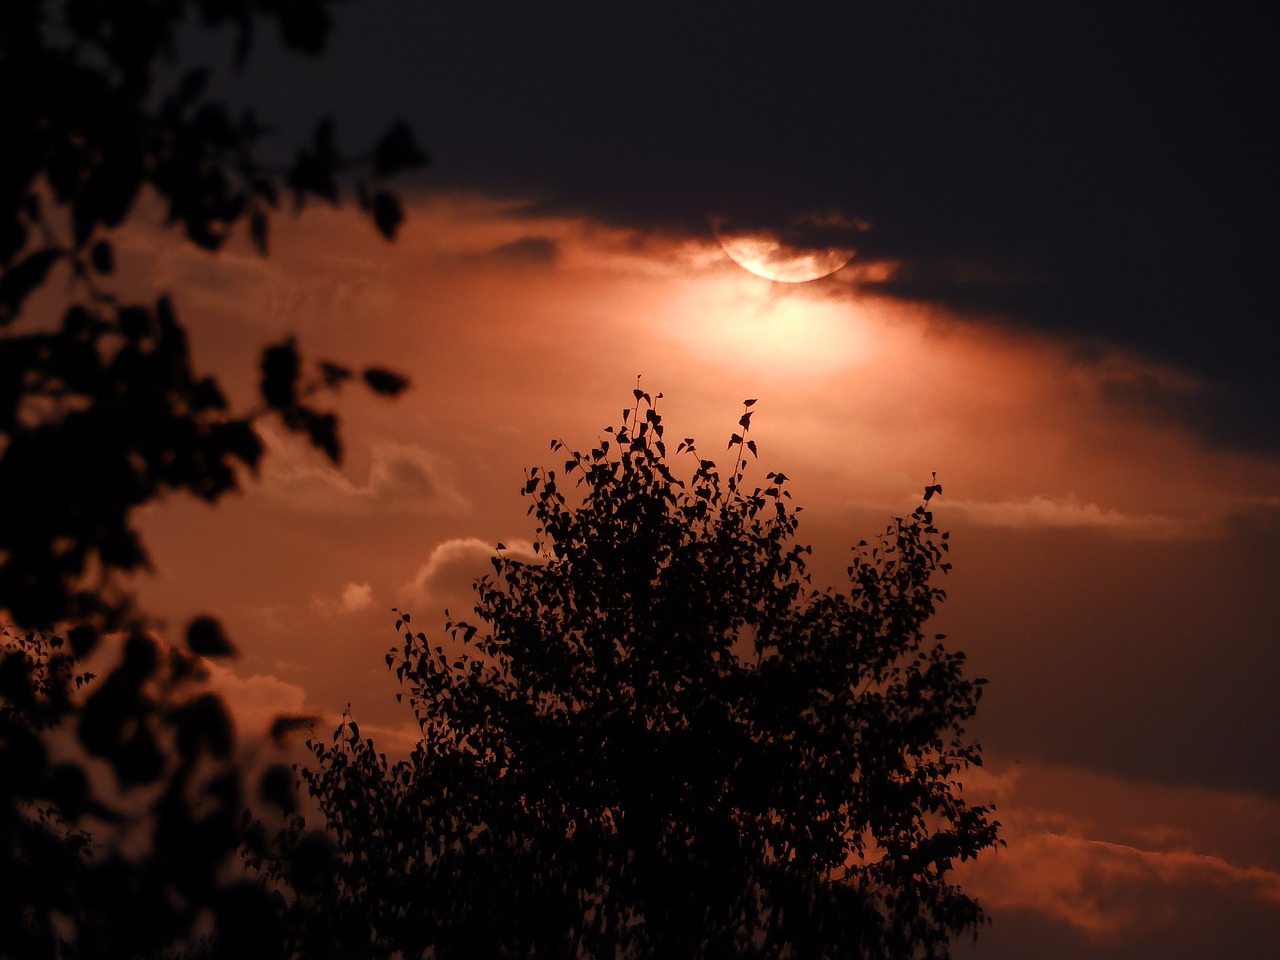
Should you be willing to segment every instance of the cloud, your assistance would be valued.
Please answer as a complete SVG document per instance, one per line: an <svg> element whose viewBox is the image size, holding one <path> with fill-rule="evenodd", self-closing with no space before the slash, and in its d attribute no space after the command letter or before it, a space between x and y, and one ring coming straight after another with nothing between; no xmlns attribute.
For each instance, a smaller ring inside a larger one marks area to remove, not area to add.
<svg viewBox="0 0 1280 960"><path fill-rule="evenodd" d="M313 611L322 615L349 615L368 609L373 604L373 587L368 583L348 582L337 599L315 594L311 599L311 607Z"/></svg>
<svg viewBox="0 0 1280 960"><path fill-rule="evenodd" d="M501 244L490 251L488 255L491 259L518 264L544 265L554 263L559 255L559 246L556 239L543 235L526 235Z"/></svg>
<svg viewBox="0 0 1280 960"><path fill-rule="evenodd" d="M265 459L261 489L280 504L292 510L360 514L387 511L463 513L469 509L467 498L457 489L446 461L420 445L385 440L373 441L369 446L369 464L363 482L355 482L342 470L332 465L298 439L267 428L261 428L269 456Z"/></svg>
<svg viewBox="0 0 1280 960"><path fill-rule="evenodd" d="M1239 866L1217 856L1181 851L1152 850L1067 833L1032 831L1006 831L1008 846L968 872L967 887L991 910L1022 908L1067 923L1095 938L1115 937L1129 928L1159 926L1173 919L1190 892L1215 889L1242 898L1280 906L1280 872L1254 866Z"/></svg>
<svg viewBox="0 0 1280 960"><path fill-rule="evenodd" d="M1086 528L1107 531L1123 537L1160 540L1176 539L1194 531L1195 527L1187 522L1154 514L1129 514L1091 502L1086 502L1073 495L1056 498L1035 496L1025 500L987 501L950 500L947 509L958 511L980 525L1013 528Z"/></svg>
<svg viewBox="0 0 1280 960"><path fill-rule="evenodd" d="M446 540L433 548L427 560L400 589L401 601L408 606L446 608L456 613L470 610L474 600L473 584L478 577L493 570L489 561L495 554L495 545L473 537ZM505 544L504 555L528 561L535 560L532 544L526 541L511 541Z"/></svg>
<svg viewBox="0 0 1280 960"><path fill-rule="evenodd" d="M990 767L966 772L966 797L996 802L1005 847L958 867L958 883L998 917L1005 911L1022 911L1070 926L1092 943L1129 942L1188 919L1187 904L1233 904L1247 916L1273 915L1280 906L1280 865L1274 842L1280 810L1275 800L1255 794L1200 787L1155 785L1055 765L1016 764L994 773Z"/></svg>
<svg viewBox="0 0 1280 960"><path fill-rule="evenodd" d="M347 584L342 594L341 607L344 612L355 612L368 608L372 603L372 587L366 583L357 584L353 582Z"/></svg>
<svg viewBox="0 0 1280 960"><path fill-rule="evenodd" d="M230 668L213 661L206 661L209 687L224 699L242 734L253 736L264 736L275 718L280 715L308 713L306 692L301 686L268 674L255 673L247 677L242 677Z"/></svg>

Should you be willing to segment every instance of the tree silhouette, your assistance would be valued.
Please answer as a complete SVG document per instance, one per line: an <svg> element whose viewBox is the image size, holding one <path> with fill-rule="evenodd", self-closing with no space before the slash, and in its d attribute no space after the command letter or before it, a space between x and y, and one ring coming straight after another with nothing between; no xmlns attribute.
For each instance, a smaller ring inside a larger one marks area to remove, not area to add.
<svg viewBox="0 0 1280 960"><path fill-rule="evenodd" d="M202 933L204 956L278 958L282 936L277 899L244 867L239 852L266 849L269 838L245 829L244 812L254 793L234 758L234 728L222 702L203 686L203 669L194 657L137 632L126 639L120 664L99 679L81 672L64 636L13 635L5 629L0 649L0 869L6 893L0 900L0 957L22 960L74 957L169 957L192 946ZM260 785L265 799L293 810L291 771L272 767Z"/></svg>
<svg viewBox="0 0 1280 960"><path fill-rule="evenodd" d="M243 847L251 862L269 843L261 828L245 830L242 813L253 793L291 812L293 774L276 767L254 788L235 764L233 727L222 702L202 690L199 657L234 653L216 620L197 616L185 631L185 649L165 649L147 634L148 619L120 586L120 574L146 569L147 552L132 522L136 508L175 491L215 502L258 465L263 449L254 424L271 414L336 461L341 453L336 415L314 406L316 394L356 378L356 372L336 362L305 369L293 339L266 346L260 361L261 403L249 411L232 412L216 379L196 372L176 306L163 290L137 303L119 295L115 234L150 196L164 209L167 223L198 248L215 252L239 228L266 255L271 214L289 197L295 207L352 193L384 237L394 236L403 214L385 179L427 159L398 123L364 157L349 161L337 152L333 123L322 119L290 165L276 169L258 157L265 130L249 110L238 115L209 92L209 72L176 63L174 36L183 22L231 30L237 65L248 59L255 28L274 23L289 49L317 54L327 35L329 0L5 0L0 6L0 499L0 624L6 623L0 650L0 958L171 956L201 933L206 954L280 957L278 898L242 872L229 874ZM91 683L77 662L97 647L105 630L121 634L119 664ZM374 392L395 396L408 382L393 372L369 367L359 375Z"/></svg>
<svg viewBox="0 0 1280 960"><path fill-rule="evenodd" d="M267 252L270 216L287 194L299 208L312 198L338 202L343 170L360 169L355 195L383 234L391 238L403 217L397 199L380 186L386 177L427 160L403 125L395 125L365 158L351 164L337 153L333 123L325 118L289 167L275 170L256 155L265 130L249 109L239 115L207 93L208 69L175 70L175 31L186 15L236 31L236 60L245 62L258 19L275 20L287 47L318 53L328 30L327 0L7 0L0 8L0 115L6 135L0 170L0 502L22 505L21 515L0 526L0 607L20 628L39 629L74 618L118 626L129 612L128 598L112 588L112 574L145 567L147 554L129 520L133 509L169 491L185 491L212 502L236 486L240 470L255 468L263 450L252 423L270 412L335 460L341 455L336 418L308 402L315 391L349 380L352 370L325 362L306 378L293 340L271 346L261 355L261 408L232 414L216 380L193 371L185 333L171 300L161 292L149 303L123 303L111 289L116 260L111 232L127 221L144 192L160 198L170 223L198 247L215 251L244 223L259 251ZM70 301L58 323L23 314L34 292L56 275L70 280ZM406 385L401 377L373 368L363 378L374 391L394 395Z"/></svg>
<svg viewBox="0 0 1280 960"><path fill-rule="evenodd" d="M493 572L477 582L476 622L449 621L441 641L413 631L409 612L398 615L404 641L387 655L418 720L423 738L408 760L391 764L348 716L330 743L310 742L318 767L304 773L343 855L314 896L300 898L294 923L362 956L945 957L950 937L980 925L984 913L948 878L952 865L1000 842L988 809L964 802L955 776L981 756L962 734L984 682L963 677L964 656L922 633L943 592L931 584L948 546L924 503L876 542L855 547L846 590L817 590L811 585L784 474L769 473L763 488L745 487L751 400L729 444L736 463L726 477L685 438L675 449L695 465L688 481L677 480L668 463L662 420L649 395L636 388L636 404L592 451L569 454L562 473L532 468L523 487L537 524L536 561L525 562L497 552ZM571 502L560 485L574 477L582 493Z"/></svg>

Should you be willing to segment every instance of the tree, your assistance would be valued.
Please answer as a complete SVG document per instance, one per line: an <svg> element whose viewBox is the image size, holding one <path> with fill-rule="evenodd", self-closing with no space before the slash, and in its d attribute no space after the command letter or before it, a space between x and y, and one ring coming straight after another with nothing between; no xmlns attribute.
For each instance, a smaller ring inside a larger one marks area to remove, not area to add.
<svg viewBox="0 0 1280 960"><path fill-rule="evenodd" d="M208 69L179 70L173 61L176 30L189 14L209 26L235 29L237 63L247 60L257 19L275 20L287 47L310 53L320 52L329 26L328 0L7 0L0 8L0 115L6 135L0 173L0 502L23 506L0 527L0 608L22 629L42 629L72 619L119 627L131 613L129 598L114 588L114 574L145 568L148 554L129 520L134 509L169 492L187 492L212 502L236 487L242 471L255 469L263 451L253 423L270 412L336 461L341 456L336 417L311 405L310 396L352 378L351 369L324 362L306 379L293 340L270 346L261 355L261 408L233 414L216 379L195 373L175 304L161 291L151 303L125 303L111 290L115 261L112 232L128 220L144 193L154 194L167 209L167 220L199 248L214 251L243 223L262 254L267 252L270 215L289 194L299 209L311 198L339 202L344 169L363 169L354 192L385 237L393 236L403 216L397 199L382 186L388 176L427 161L403 124L395 125L366 157L350 163L337 152L333 121L322 120L291 166L277 170L257 157L265 130L249 109L238 116L208 92ZM59 323L29 314L30 296L56 274L70 280L71 296ZM394 396L407 384L400 376L375 368L362 374L371 389Z"/></svg>
<svg viewBox="0 0 1280 960"><path fill-rule="evenodd" d="M266 255L271 216L289 196L298 210L314 198L336 203L351 190L383 236L393 237L403 216L386 178L427 161L403 123L394 125L366 156L349 161L339 154L332 122L324 119L290 165L277 169L259 158L264 129L249 110L236 115L210 91L209 71L176 63L174 38L184 21L231 29L238 65L247 61L256 27L274 22L289 49L317 54L329 29L329 0L3 0L0 11L0 467L0 626L0 751L0 958L171 955L203 930L212 954L279 956L277 899L246 875L227 877L241 850L265 850L262 830L245 830L242 812L255 791L291 811L293 776L275 768L254 789L234 762L232 725L222 702L201 689L198 656L229 656L234 650L215 619L195 616L177 647L165 648L148 635L149 620L120 586L120 575L147 569L147 552L131 520L137 508L174 492L216 502L258 466L263 448L255 424L270 414L336 461L341 454L337 417L315 405L315 396L355 378L355 370L325 361L308 373L292 338L263 349L260 405L232 412L216 379L196 372L176 306L164 290L139 303L118 294L114 235L150 196L165 210L167 224L199 248L215 252L239 228ZM105 676L88 683L77 661L95 648L106 630L121 634L121 661ZM373 391L394 397L408 382L393 372L367 367L360 376ZM91 776L86 754L98 761L109 786Z"/></svg>
<svg viewBox="0 0 1280 960"><path fill-rule="evenodd" d="M0 647L0 871L7 881L0 902L0 957L22 960L73 957L171 957L191 947L203 932L207 955L222 957L280 957L281 929L277 899L241 864L241 848L262 849L268 839L245 829L244 813L254 791L236 762L234 728L223 703L203 686L203 670L195 657L136 632L124 642L122 661L101 679L83 673L65 637L4 632ZM259 784L273 802L292 810L291 773L277 766ZM100 772L91 771L86 754L100 761Z"/></svg>
<svg viewBox="0 0 1280 960"><path fill-rule="evenodd" d="M726 477L685 438L675 448L694 465L687 482L669 468L662 420L650 396L638 388L620 426L588 453L571 452L561 473L532 468L523 489L537 523L536 561L525 562L499 552L477 587L476 622L448 621L443 641L412 630L410 612L398 615L404 640L386 658L406 691L423 736L409 760L391 763L348 717L330 744L311 742L318 768L304 773L343 854L299 923L380 956L777 957L945 957L949 939L982 923L983 912L948 877L953 865L999 843L989 809L964 802L955 777L982 758L963 733L985 681L964 678L965 656L922 633L944 592L931 583L948 547L925 502L873 544L857 545L843 591L812 587L784 474L768 473L764 488L746 488L751 399L729 444L736 463ZM571 501L560 484L574 476L582 494Z"/></svg>

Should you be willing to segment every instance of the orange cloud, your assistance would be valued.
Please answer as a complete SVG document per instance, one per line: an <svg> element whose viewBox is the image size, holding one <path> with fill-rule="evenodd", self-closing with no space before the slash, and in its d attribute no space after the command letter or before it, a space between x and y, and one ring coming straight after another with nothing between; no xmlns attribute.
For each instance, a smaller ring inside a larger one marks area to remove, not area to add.
<svg viewBox="0 0 1280 960"><path fill-rule="evenodd" d="M1154 851L1076 836L1046 832L1023 832L1005 831L1009 847L964 873L964 885L992 912L1011 909L1029 910L1069 924L1094 937L1115 937L1134 927L1150 928L1167 924L1177 913L1180 903L1196 888L1213 887L1242 898L1261 900L1280 907L1280 872L1234 865L1219 857L1188 853Z"/></svg>
<svg viewBox="0 0 1280 960"><path fill-rule="evenodd" d="M348 582L336 600L322 595L313 595L311 605L313 610L324 615L350 615L372 607L374 594L372 586L367 583Z"/></svg>
<svg viewBox="0 0 1280 960"><path fill-rule="evenodd" d="M959 868L960 883L998 918L1002 911L1028 911L1071 926L1095 941L1119 941L1140 931L1153 931L1175 920L1189 898L1202 900L1209 891L1271 911L1280 906L1280 860L1268 838L1280 838L1280 802L1203 788L1141 785L1080 770L1021 764L994 775L983 769L966 778L972 791L995 799L1007 848ZM1220 820L1228 810L1237 814L1234 823Z"/></svg>
<svg viewBox="0 0 1280 960"><path fill-rule="evenodd" d="M946 503L947 512L955 511L980 525L1019 528L1047 527L1052 528L1087 528L1108 532L1123 537L1164 540L1179 538L1195 531L1197 525L1154 514L1127 514L1115 509L1101 507L1096 503L1087 503L1072 495L1058 498L1036 496L1020 501L983 502L950 499Z"/></svg>
<svg viewBox="0 0 1280 960"><path fill-rule="evenodd" d="M233 668L214 661L206 661L209 687L225 701L242 734L257 737L265 736L276 716L308 713L306 691L297 684L269 674L254 673L246 677L238 674Z"/></svg>
<svg viewBox="0 0 1280 960"><path fill-rule="evenodd" d="M470 613L475 598L472 586L477 578L492 571L490 559L496 555L495 544L473 537L445 540L433 548L428 558L399 590L401 601L408 608L432 615L447 608L461 618ZM504 544L503 554L530 562L536 558L531 543L523 540L513 540Z"/></svg>
<svg viewBox="0 0 1280 960"><path fill-rule="evenodd" d="M334 513L346 512L365 513L376 510L465 513L471 506L457 487L446 461L420 445L389 440L373 441L367 448L368 464L363 482L354 482L343 469L337 467L296 437L265 426L261 429L267 449L259 490L288 509Z"/></svg>

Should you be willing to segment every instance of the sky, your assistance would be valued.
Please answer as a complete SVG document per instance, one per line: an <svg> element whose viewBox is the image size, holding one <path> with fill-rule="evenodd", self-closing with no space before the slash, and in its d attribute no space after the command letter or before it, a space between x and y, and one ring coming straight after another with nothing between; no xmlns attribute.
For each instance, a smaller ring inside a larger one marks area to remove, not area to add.
<svg viewBox="0 0 1280 960"><path fill-rule="evenodd" d="M431 4L386 0L341 7L328 54L316 63L284 56L263 36L256 67L220 88L255 105L286 144L327 108L353 150L399 117L409 121L434 163L403 187L409 221L390 246L351 211L317 208L276 219L267 260L240 241L209 257L142 223L120 238L121 275L172 290L200 363L249 405L259 347L294 333L309 357L386 364L411 376L414 388L394 403L350 391L338 398L347 451L339 469L268 424L269 458L243 494L212 508L175 499L140 517L157 573L136 585L143 602L175 626L204 611L222 617L243 655L213 676L251 736L280 711L338 716L346 704L389 751L405 749L415 730L384 665L397 606L426 630L462 609L496 542L520 551L534 532L520 494L526 466L558 466L548 441L586 450L618 416L640 374L670 429L712 451L735 430L743 398L755 398L756 471L785 470L815 554L815 579L839 583L849 547L913 506L935 471L945 490L934 513L955 544L938 626L989 681L973 731L988 761L964 779L971 800L996 802L1007 845L958 874L995 920L956 954L971 958L1271 957L1280 920L1280 656L1274 612L1280 551L1280 338L1274 334L1278 148L1269 135L1277 62L1242 6L1167 4L1142 12L1074 5L986 4ZM716 240L726 228L772 232L799 248L856 247L848 265L813 283L775 283L741 269ZM193 37L188 57L214 49Z"/></svg>

